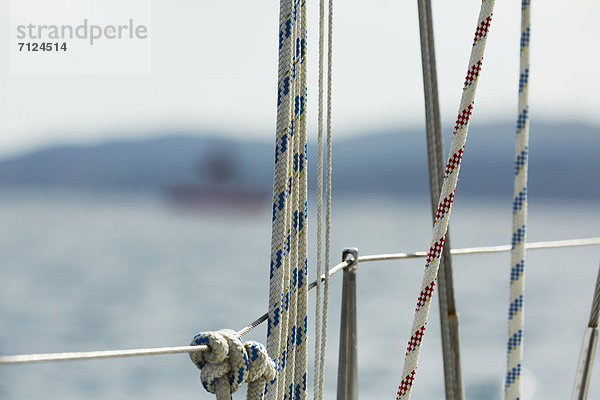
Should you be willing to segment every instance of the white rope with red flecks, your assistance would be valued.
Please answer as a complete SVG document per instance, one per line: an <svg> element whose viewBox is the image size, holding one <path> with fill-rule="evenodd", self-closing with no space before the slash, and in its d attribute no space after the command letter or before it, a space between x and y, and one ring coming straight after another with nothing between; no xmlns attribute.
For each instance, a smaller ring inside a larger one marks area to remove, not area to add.
<svg viewBox="0 0 600 400"><path fill-rule="evenodd" d="M507 367L505 379L505 400L515 400L521 398L521 374L523 354L524 297L525 281L525 256L527 205L528 146L529 138L528 91L529 72L530 0L522 0L521 11L520 69L517 128L515 152L515 166L513 212L513 225L511 259L511 270L508 324L507 357Z"/></svg>
<svg viewBox="0 0 600 400"><path fill-rule="evenodd" d="M411 335L407 348L402 375L402 380L398 388L396 400L406 400L410 398L417 367L422 342L427 323L431 302L431 298L434 290L442 251L448 226L453 201L469 125L469 120L473 110L475 95L489 29L490 28L495 0L484 0L481 7L476 30L467 73L462 94L458 116L450 148L450 155L447 163L435 218L431 244L426 263L425 270L411 331Z"/></svg>

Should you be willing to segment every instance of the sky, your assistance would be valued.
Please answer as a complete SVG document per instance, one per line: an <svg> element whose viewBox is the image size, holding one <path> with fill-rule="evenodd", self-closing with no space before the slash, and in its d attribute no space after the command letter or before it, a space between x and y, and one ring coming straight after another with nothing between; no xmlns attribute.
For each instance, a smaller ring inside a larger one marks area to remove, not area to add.
<svg viewBox="0 0 600 400"><path fill-rule="evenodd" d="M86 143L163 134L174 131L215 132L222 135L250 137L270 140L274 138L276 103L278 2L261 0L151 0L151 72L142 74L12 74L8 60L10 0L0 0L0 52L5 55L0 62L0 157L55 143ZM382 128L424 126L424 119L417 5L415 0L334 1L333 88L333 135L339 138ZM534 0L532 5L531 74L530 82L531 118L545 121L570 120L600 125L600 78L600 51L597 19L600 3L589 1ZM473 119L483 122L511 121L516 120L520 26L520 0L497 1L482 70ZM432 0L441 108L446 125L451 124L456 115L480 3L476 0ZM309 14L309 134L316 137L318 13L318 1L308 0Z"/></svg>

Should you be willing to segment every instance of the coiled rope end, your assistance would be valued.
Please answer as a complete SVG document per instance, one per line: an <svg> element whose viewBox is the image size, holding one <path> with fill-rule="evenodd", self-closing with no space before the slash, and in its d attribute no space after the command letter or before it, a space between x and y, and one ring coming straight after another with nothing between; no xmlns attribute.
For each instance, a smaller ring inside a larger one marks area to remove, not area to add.
<svg viewBox="0 0 600 400"><path fill-rule="evenodd" d="M215 394L218 400L229 400L233 394L246 382L248 383L247 400L258 400L262 398L264 392L265 384L275 378L276 370L274 361L269 357L265 348L262 344L252 341L242 343L241 339L235 331L227 329L217 331L199 333L193 339L190 345L208 345L208 351L190 353L191 360L201 371L201 381L204 388L209 392Z"/></svg>

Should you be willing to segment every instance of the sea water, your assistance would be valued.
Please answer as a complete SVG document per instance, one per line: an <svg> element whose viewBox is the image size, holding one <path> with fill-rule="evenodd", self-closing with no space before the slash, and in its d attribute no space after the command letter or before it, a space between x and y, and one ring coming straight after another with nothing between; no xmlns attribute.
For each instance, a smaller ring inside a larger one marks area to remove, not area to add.
<svg viewBox="0 0 600 400"><path fill-rule="evenodd" d="M150 193L132 194L21 190L0 193L0 354L76 351L187 345L196 332L224 328L240 329L263 313L267 306L270 230L269 204L255 213L215 208L185 212L172 207L161 195ZM600 247L593 247L529 251L527 257L525 317L524 398L561 399L570 397L583 334L587 323L600 256ZM209 399L214 397L202 389L198 371L185 354L155 357L0 366L0 399ZM423 259L360 264L358 274L359 393L362 399L394 398L401 376L403 360L424 265ZM456 301L461 321L463 373L467 399L501 399L505 363L510 257L509 253L453 257ZM335 197L332 225L331 267L340 261L343 247L358 247L361 255L428 249L431 220L428 197L348 195ZM457 197L450 226L453 248L505 244L511 239L511 205L488 200ZM529 207L528 241L535 241L600 236L598 203L531 199ZM437 295L434 299L413 392L414 399L441 399L444 395ZM332 277L326 376L326 398L335 397L342 274ZM593 372L590 398L600 397L600 365ZM313 348L314 294L310 294L310 352ZM265 325L248 334L248 338L265 342ZM310 246L310 272L315 277L315 245ZM309 226L312 244L315 238L314 201ZM312 370L308 388L312 392Z"/></svg>

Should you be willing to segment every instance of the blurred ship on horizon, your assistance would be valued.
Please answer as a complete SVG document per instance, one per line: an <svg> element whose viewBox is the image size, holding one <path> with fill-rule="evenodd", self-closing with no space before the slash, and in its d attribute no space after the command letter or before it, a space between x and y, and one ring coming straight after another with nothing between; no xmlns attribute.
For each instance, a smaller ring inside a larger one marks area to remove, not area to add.
<svg viewBox="0 0 600 400"><path fill-rule="evenodd" d="M210 209L224 209L228 211L251 212L259 212L269 205L270 192L261 188L243 185L241 170L232 151L223 147L215 149L210 149L209 153L198 162L198 179L205 183L176 183L165 188L169 203L176 207L185 211L196 211Z"/></svg>

